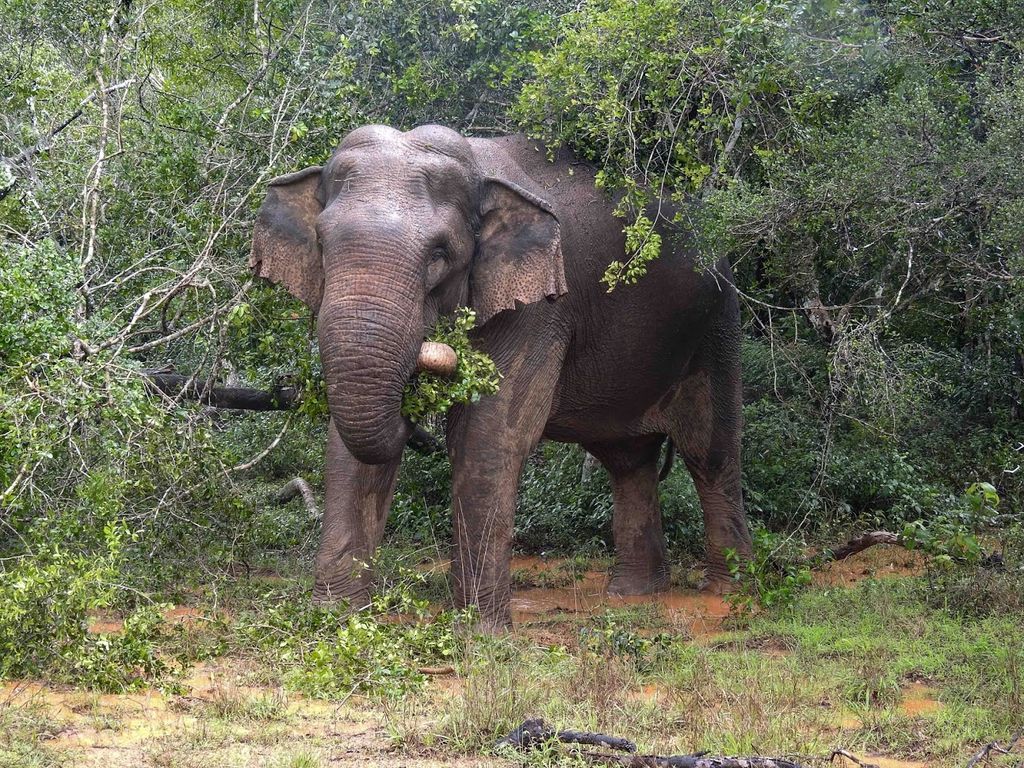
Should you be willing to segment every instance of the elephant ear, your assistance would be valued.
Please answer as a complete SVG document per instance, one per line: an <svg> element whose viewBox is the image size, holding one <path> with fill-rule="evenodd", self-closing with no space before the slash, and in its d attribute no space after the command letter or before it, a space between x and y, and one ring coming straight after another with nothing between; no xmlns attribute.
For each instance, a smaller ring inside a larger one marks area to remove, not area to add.
<svg viewBox="0 0 1024 768"><path fill-rule="evenodd" d="M545 298L556 298L567 293L561 245L560 226L549 203L527 190L509 181L490 178L485 180L477 250L470 278L470 304L476 310L478 323L482 324L501 311L516 308L517 304L529 304Z"/></svg>
<svg viewBox="0 0 1024 768"><path fill-rule="evenodd" d="M321 254L315 225L317 217L323 209L319 191L321 166L316 166L275 178L269 182L267 196L259 212L254 231L250 267L255 274L282 285L317 313L322 299L324 279Z"/></svg>

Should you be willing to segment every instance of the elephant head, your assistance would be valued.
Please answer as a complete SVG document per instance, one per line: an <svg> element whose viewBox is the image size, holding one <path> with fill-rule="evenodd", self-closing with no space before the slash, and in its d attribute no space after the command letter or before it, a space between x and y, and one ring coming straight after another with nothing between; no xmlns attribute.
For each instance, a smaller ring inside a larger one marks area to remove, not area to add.
<svg viewBox="0 0 1024 768"><path fill-rule="evenodd" d="M403 388L413 373L426 330L461 304L474 307L480 325L504 310L566 293L558 221L546 201L494 170L502 165L453 130L427 125L405 133L383 126L365 126L347 135L326 164L273 179L255 225L251 264L256 273L284 286L317 313L318 334L330 412L348 450L362 463L379 464L398 458L412 428L400 412Z"/></svg>

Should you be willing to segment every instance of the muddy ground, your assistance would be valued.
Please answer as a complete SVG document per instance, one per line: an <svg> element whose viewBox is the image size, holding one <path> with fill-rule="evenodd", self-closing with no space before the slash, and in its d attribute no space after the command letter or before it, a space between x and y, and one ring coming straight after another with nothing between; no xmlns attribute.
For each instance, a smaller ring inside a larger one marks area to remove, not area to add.
<svg viewBox="0 0 1024 768"><path fill-rule="evenodd" d="M598 705L595 693L572 690L591 683L577 672L546 682L541 674L527 685L537 702L548 695L566 699L561 726L570 727L606 722L637 731L614 734L638 740L643 751L705 746L679 743L696 718L709 733L716 728L755 731L772 743L803 746L808 764L823 765L830 747L844 747L879 768L918 768L955 764L971 745L929 745L948 713L943 688L927 679L901 678L885 701L859 703L832 693L794 637L743 630L750 620L736 621L726 600L685 588L650 597L612 598L604 594L605 570L565 561L518 557L514 565L514 644L526 649L559 649L570 660L577 652L581 626L604 615L629 615L640 634L670 636L696 649L692 657L723 660L719 680L732 662L749 666L757 677L783 681L750 697L722 698L729 685L707 682L708 698L701 700L699 679L620 671L606 680L602 671L593 671L595 688L606 688ZM196 664L169 687L116 696L60 688L33 681L7 681L0 692L0 710L6 711L8 727L24 728L25 741L0 742L0 765L137 766L277 766L299 768L322 766L473 766L514 764L466 744L486 742L492 733L453 739L451 722L469 722L466 712L453 716L461 700L479 706L481 682L473 664L457 659L451 666L429 669L424 691L397 702L354 694L341 701L314 700L290 690L258 659L227 656ZM838 599L864 582L914 576L923 568L919 556L901 549L877 548L829 566L815 576L815 590ZM168 622L200 625L209 618L204 608L186 605L167 611ZM90 631L117 632L116 617L95 616ZM581 701L580 722L571 722L574 701ZM801 734L779 741L773 734L789 729ZM447 564L433 561L421 567L442 572ZM680 735L661 732L680 722ZM880 733L893 727L900 737Z"/></svg>

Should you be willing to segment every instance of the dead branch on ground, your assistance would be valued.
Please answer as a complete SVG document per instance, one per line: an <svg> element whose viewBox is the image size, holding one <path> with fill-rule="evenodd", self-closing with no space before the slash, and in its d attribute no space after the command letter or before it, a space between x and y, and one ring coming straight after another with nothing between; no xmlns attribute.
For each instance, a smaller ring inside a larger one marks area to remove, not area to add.
<svg viewBox="0 0 1024 768"><path fill-rule="evenodd" d="M987 761L991 754L1010 754L1018 743L1024 738L1024 729L1014 735L1005 747L1001 746L998 741L993 741L983 747L979 752L975 754L967 764L965 768L973 768L979 764L983 760Z"/></svg>
<svg viewBox="0 0 1024 768"><path fill-rule="evenodd" d="M601 734L566 730L557 731L549 726L541 719L530 719L495 744L495 749L511 748L523 751L538 747L545 742L556 741L563 743L602 747L628 753L624 755L612 753L577 751L578 755L595 764L623 765L632 768L805 768L799 764L783 758L757 757L736 757L714 756L703 753L667 756L636 754L637 747L634 743L623 738Z"/></svg>
<svg viewBox="0 0 1024 768"><path fill-rule="evenodd" d="M637 746L629 740L603 734L566 730L556 730L548 726L543 719L537 718L526 721L494 745L494 750L511 749L527 751L554 741L574 745L595 746L627 753L623 755L605 752L574 751L576 755L594 764L627 766L631 768L806 768L801 764L785 758L752 756L746 757L715 756L702 752L686 755L669 755L637 754ZM1024 730L1021 730L1003 747L997 740L987 744L968 762L965 768L974 768L993 754L1005 755L1012 753L1018 743L1024 740ZM834 749L828 759L831 763L839 756L863 768L879 768L876 764L864 761L844 749ZM883 540L874 543L890 543Z"/></svg>
<svg viewBox="0 0 1024 768"><path fill-rule="evenodd" d="M837 749L832 752L828 762L834 762L836 757L842 757L852 762L861 768L878 768L880 767L873 763L868 763L863 761L851 753L844 749Z"/></svg>
<svg viewBox="0 0 1024 768"><path fill-rule="evenodd" d="M811 562L816 566L831 562L842 560L876 545L888 545L905 546L905 542L902 536L888 531L874 531L864 533L851 539L843 544L833 549L827 550L812 558Z"/></svg>
<svg viewBox="0 0 1024 768"><path fill-rule="evenodd" d="M286 503L297 496L301 495L305 506L310 517L316 518L320 515L314 494L308 483L301 477L297 476L284 485L276 494L275 499L278 503L282 504Z"/></svg>

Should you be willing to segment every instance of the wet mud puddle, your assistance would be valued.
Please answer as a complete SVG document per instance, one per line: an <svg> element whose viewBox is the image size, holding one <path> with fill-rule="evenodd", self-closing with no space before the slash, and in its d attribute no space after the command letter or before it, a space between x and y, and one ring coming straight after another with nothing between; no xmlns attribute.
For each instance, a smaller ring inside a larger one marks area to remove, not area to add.
<svg viewBox="0 0 1024 768"><path fill-rule="evenodd" d="M574 573L566 569L566 561L547 561L533 557L515 557L512 563L515 580L524 585L513 588L511 606L514 623L524 625L592 615L611 609L650 604L671 625L686 631L693 637L721 633L723 622L730 612L730 605L719 596L686 589L677 589L641 596L614 596L607 593L608 573L596 570Z"/></svg>

